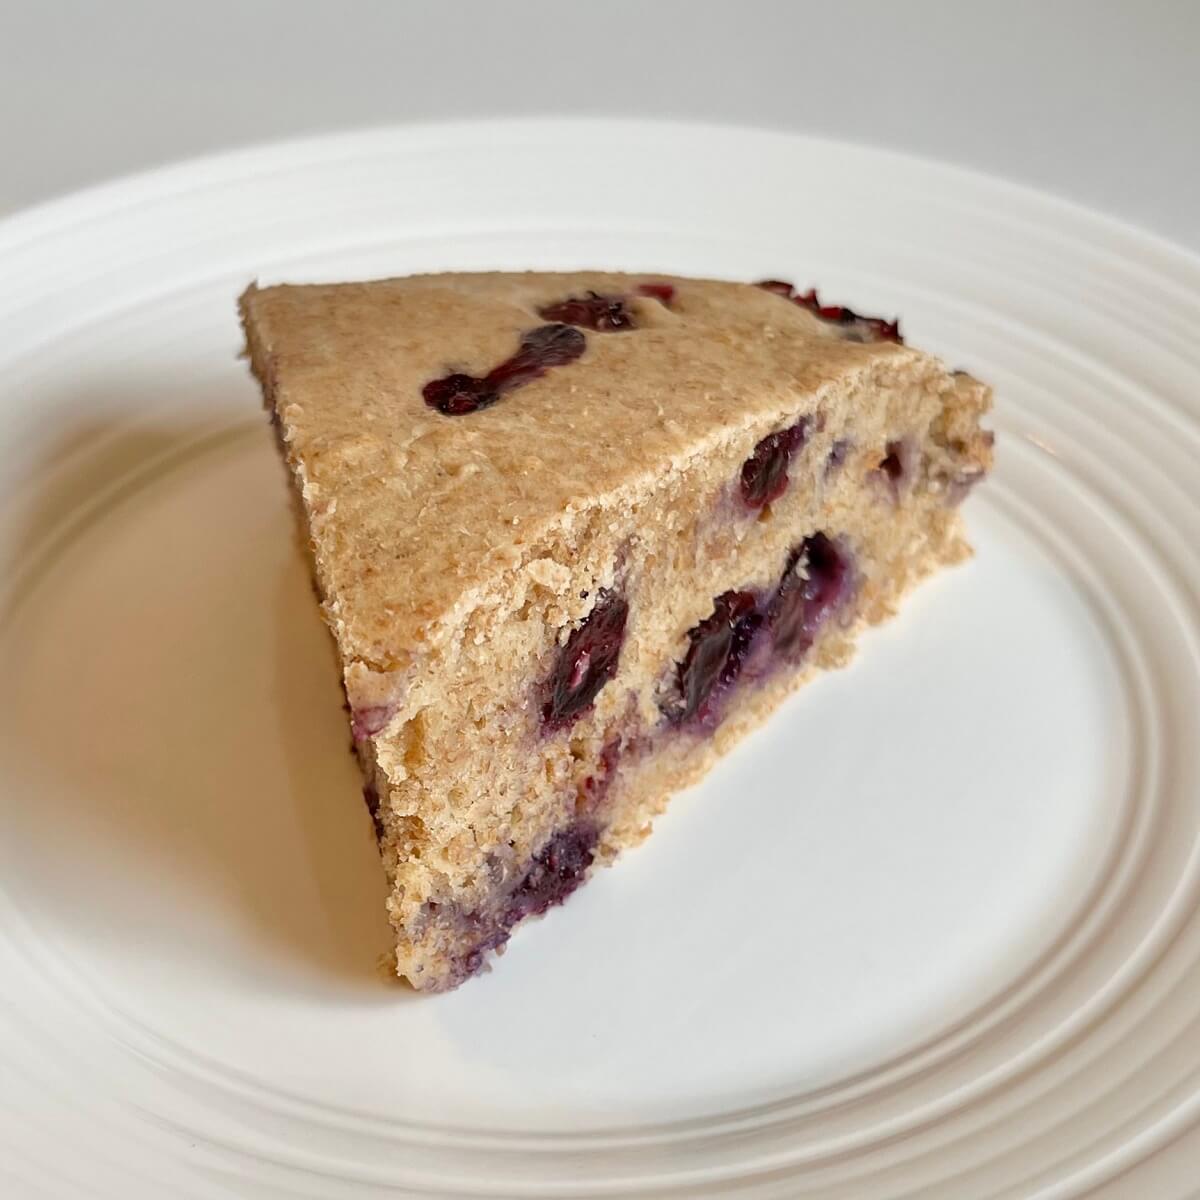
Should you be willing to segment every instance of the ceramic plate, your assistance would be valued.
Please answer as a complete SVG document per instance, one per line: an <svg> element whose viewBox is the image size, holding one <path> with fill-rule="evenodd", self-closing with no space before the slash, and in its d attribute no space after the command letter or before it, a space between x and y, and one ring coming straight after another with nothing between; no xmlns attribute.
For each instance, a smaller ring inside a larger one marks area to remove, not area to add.
<svg viewBox="0 0 1200 1200"><path fill-rule="evenodd" d="M884 152L779 134L651 123L503 122L429 126L292 143L199 161L93 190L0 223L0 705L0 1194L16 1197L745 1197L940 1198L1194 1195L1200 1089L1200 260L1083 210L993 180ZM293 539L285 485L241 348L233 301L248 280L330 280L443 269L594 267L817 283L827 298L903 318L908 338L995 384L998 468L965 509L977 557L923 587L895 622L865 637L855 666L809 686L661 820L655 837L514 940L498 969L449 995L421 999L382 974L384 885L350 754L335 667Z"/></svg>

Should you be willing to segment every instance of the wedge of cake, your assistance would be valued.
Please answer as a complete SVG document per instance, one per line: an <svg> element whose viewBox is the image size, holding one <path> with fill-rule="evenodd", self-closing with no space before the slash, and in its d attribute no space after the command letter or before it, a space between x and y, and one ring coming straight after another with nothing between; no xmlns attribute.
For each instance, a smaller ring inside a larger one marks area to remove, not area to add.
<svg viewBox="0 0 1200 1200"><path fill-rule="evenodd" d="M991 436L978 425L990 399L985 385L902 343L896 323L862 316L776 281L748 284L588 272L568 274L456 274L326 286L251 287L240 300L249 351L295 487L320 599L340 655L355 744L391 892L398 972L420 990L450 989L478 970L520 921L564 900L596 865L643 838L672 791L693 781L812 672L847 662L856 630L893 612L901 595L926 573L968 555L956 505L991 466Z"/></svg>

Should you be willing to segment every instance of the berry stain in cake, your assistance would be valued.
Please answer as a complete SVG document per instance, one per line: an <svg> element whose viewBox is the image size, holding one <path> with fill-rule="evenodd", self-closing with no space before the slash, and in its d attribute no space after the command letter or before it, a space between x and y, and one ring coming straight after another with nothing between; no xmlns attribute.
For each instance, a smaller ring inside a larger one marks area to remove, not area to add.
<svg viewBox="0 0 1200 1200"><path fill-rule="evenodd" d="M540 307L537 312L543 319L600 332L628 331L637 328L637 320L627 304L628 297L623 294L602 294L590 289L583 296L572 296ZM648 283L637 286L637 295L656 300L669 307L676 291L673 285L662 283Z"/></svg>
<svg viewBox="0 0 1200 1200"><path fill-rule="evenodd" d="M661 282L650 282L638 285L637 290L638 294L644 297L657 300L666 307L670 307L673 302L676 290L673 284Z"/></svg>
<svg viewBox="0 0 1200 1200"><path fill-rule="evenodd" d="M883 456L874 473L875 478L882 484L892 502L898 504L904 492L918 469L919 451L911 438L900 438L889 441L886 445Z"/></svg>
<svg viewBox="0 0 1200 1200"><path fill-rule="evenodd" d="M544 319L603 332L630 330L637 327L632 314L626 306L624 296L602 295L592 290L580 297L573 297L541 307L538 312Z"/></svg>
<svg viewBox="0 0 1200 1200"><path fill-rule="evenodd" d="M576 814L581 815L594 810L602 805L614 780L623 753L627 748L623 737L619 734L608 737L604 743L592 773L584 777L579 786L576 799ZM633 741L628 748L633 749Z"/></svg>
<svg viewBox="0 0 1200 1200"><path fill-rule="evenodd" d="M528 916L539 915L566 900L583 881L593 861L598 831L593 825L579 823L572 825L552 836L534 858L527 873L512 894L501 920L502 927L506 930Z"/></svg>
<svg viewBox="0 0 1200 1200"><path fill-rule="evenodd" d="M390 705L374 705L351 708L352 735L355 741L363 741L382 732L395 714L396 708Z"/></svg>
<svg viewBox="0 0 1200 1200"><path fill-rule="evenodd" d="M577 821L553 834L534 856L521 879L496 910L459 914L459 922L476 934L470 949L457 960L455 968L442 985L446 989L456 987L467 978L484 970L489 952L502 953L514 926L527 918L540 915L561 904L583 883L594 861L599 829L588 821ZM426 904L426 914L436 918L442 907L434 901Z"/></svg>
<svg viewBox="0 0 1200 1200"><path fill-rule="evenodd" d="M368 782L363 785L362 792L364 801L373 823L377 841L382 841L385 832L383 823L380 813L380 799L377 789L373 783Z"/></svg>
<svg viewBox="0 0 1200 1200"><path fill-rule="evenodd" d="M466 415L491 406L507 393L544 375L548 369L568 364L579 358L586 350L586 339L580 331L569 324L557 323L544 325L523 334L517 352L481 377L458 372L428 382L423 389L423 397L427 405L448 416Z"/></svg>
<svg viewBox="0 0 1200 1200"><path fill-rule="evenodd" d="M850 439L836 439L831 446L826 460L825 469L827 475L833 474L843 466L852 446Z"/></svg>

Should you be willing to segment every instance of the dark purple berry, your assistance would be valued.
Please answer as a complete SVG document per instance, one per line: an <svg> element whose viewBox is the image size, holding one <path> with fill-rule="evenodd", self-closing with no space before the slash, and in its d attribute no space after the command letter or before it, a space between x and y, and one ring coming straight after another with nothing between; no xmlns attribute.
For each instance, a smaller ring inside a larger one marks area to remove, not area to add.
<svg viewBox="0 0 1200 1200"><path fill-rule="evenodd" d="M537 311L544 319L599 331L617 331L634 329L635 325L632 315L626 308L623 297L599 294L590 290L584 297L570 297L565 300L542 307Z"/></svg>
<svg viewBox="0 0 1200 1200"><path fill-rule="evenodd" d="M792 662L799 661L812 645L823 623L847 596L850 584L850 566L847 554L824 533L818 532L807 538L792 552L778 587L768 609L768 619L776 653Z"/></svg>
<svg viewBox="0 0 1200 1200"><path fill-rule="evenodd" d="M503 948L509 939L513 927L528 917L536 916L563 902L583 883L594 860L600 830L592 821L578 820L548 839L530 861L525 873L513 890L494 906L467 912L448 906L443 916L443 906L436 901L427 901L424 907L429 917L444 920L452 914L470 947L454 961L449 975L441 985L442 991L453 988L483 969L488 955ZM499 883L504 877L503 865L497 860L490 865L493 882Z"/></svg>
<svg viewBox="0 0 1200 1200"><path fill-rule="evenodd" d="M462 415L478 411L495 403L500 397L501 391L490 384L488 378L479 378L461 373L455 373L448 376L431 381L424 386L423 394L426 404L447 415Z"/></svg>
<svg viewBox="0 0 1200 1200"><path fill-rule="evenodd" d="M586 339L579 330L565 324L549 324L522 334L518 351L481 378L461 373L454 373L426 384L422 390L425 403L446 415L463 415L475 412L492 405L506 393L543 375L548 368L567 364L580 357L586 348Z"/></svg>
<svg viewBox="0 0 1200 1200"><path fill-rule="evenodd" d="M889 341L900 343L903 339L900 334L898 321L887 322L881 318L862 316L847 306L822 304L815 289L802 293L797 293L793 298L793 302L811 312L823 320L839 326L842 336L847 340L862 342Z"/></svg>
<svg viewBox="0 0 1200 1200"><path fill-rule="evenodd" d="M903 343L898 321L887 321L881 318L863 316L847 306L822 304L815 288L799 294L790 283L778 280L764 280L755 285L790 300L825 321L838 326L842 337L849 341L864 342L888 341Z"/></svg>
<svg viewBox="0 0 1200 1200"><path fill-rule="evenodd" d="M738 679L750 656L757 635L764 623L764 614L760 612L752 598L755 607L738 615L733 625L733 635L729 653L720 677L720 686L725 687L731 686ZM740 593L743 597L748 593Z"/></svg>
<svg viewBox="0 0 1200 1200"><path fill-rule="evenodd" d="M605 590L600 593L590 614L570 636L561 651L547 688L549 694L542 711L543 724L553 731L567 726L591 706L598 692L616 674L629 605L621 595Z"/></svg>
<svg viewBox="0 0 1200 1200"><path fill-rule="evenodd" d="M513 894L501 921L502 927L507 929L526 917L540 914L561 903L582 883L593 861L597 830L589 825L575 825L555 834L535 856L528 872Z"/></svg>
<svg viewBox="0 0 1200 1200"><path fill-rule="evenodd" d="M791 458L804 444L808 435L810 423L808 418L804 418L789 428L767 436L760 441L742 467L740 481L741 496L750 509L759 509L779 498L789 485L788 469Z"/></svg>
<svg viewBox="0 0 1200 1200"><path fill-rule="evenodd" d="M690 644L686 656L677 668L678 695L669 708L668 715L676 724L707 716L716 694L735 682L750 652L755 635L764 620L749 592L729 591L716 598L713 613L690 630L688 634Z"/></svg>

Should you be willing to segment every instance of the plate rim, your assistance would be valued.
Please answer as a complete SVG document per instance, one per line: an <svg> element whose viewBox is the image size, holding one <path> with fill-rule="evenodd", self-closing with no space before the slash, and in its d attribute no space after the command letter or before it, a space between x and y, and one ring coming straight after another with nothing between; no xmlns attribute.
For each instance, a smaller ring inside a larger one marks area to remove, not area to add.
<svg viewBox="0 0 1200 1200"><path fill-rule="evenodd" d="M1111 234L1139 241L1158 252L1181 257L1195 270L1200 272L1200 252L1137 224L1075 200L1002 175L878 143L844 139L749 123L655 117L581 115L563 116L498 116L454 118L350 126L320 133L264 139L167 160L159 164L119 173L78 188L68 189L0 216L0 256L27 238L51 235L80 221L115 213L145 201L166 198L202 178L215 183L260 174L281 162L305 165L349 154L377 153L390 148L418 146L440 136L459 137L481 130L500 138L554 135L569 131L585 131L591 136L635 132L640 136L653 133L664 140L681 136L758 138L889 160L897 164L937 172L963 183L1006 192L1012 199L1054 206L1060 215L1084 221Z"/></svg>

